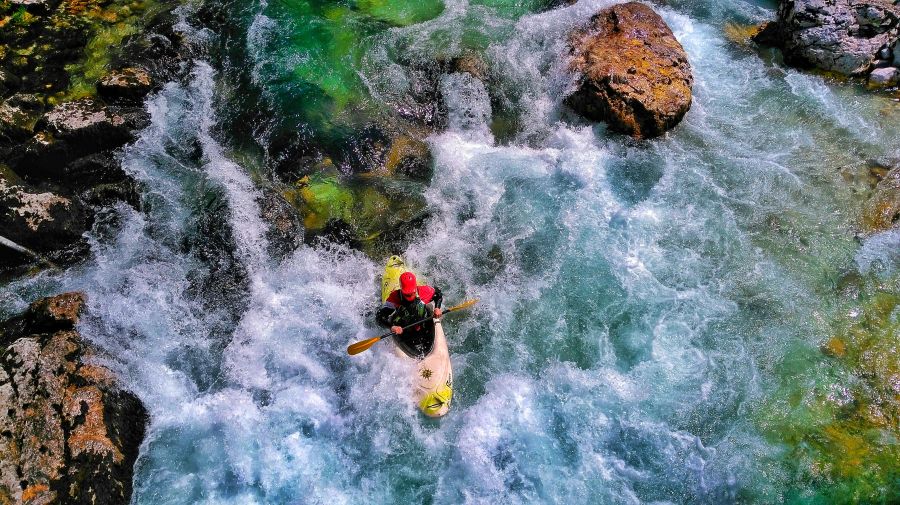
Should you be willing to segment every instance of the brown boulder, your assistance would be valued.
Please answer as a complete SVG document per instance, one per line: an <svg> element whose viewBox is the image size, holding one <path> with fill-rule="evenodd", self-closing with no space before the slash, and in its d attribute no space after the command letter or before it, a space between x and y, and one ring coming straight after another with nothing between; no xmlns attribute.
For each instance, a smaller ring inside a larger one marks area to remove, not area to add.
<svg viewBox="0 0 900 505"><path fill-rule="evenodd" d="M135 396L121 389L112 373L108 369L94 363L93 351L74 329L85 301L81 293L67 293L37 301L23 314L0 324L0 333L4 347L0 356L0 415L0 503L61 503L124 504L130 501L133 467L145 430L147 415L143 405Z"/></svg>
<svg viewBox="0 0 900 505"><path fill-rule="evenodd" d="M590 119L607 122L611 129L640 138L656 137L676 125L690 108L693 79L686 53L662 18L646 5L632 2L606 8L593 16L587 29L573 34L571 42L572 61L571 68L580 75L577 89L565 102L578 113Z"/></svg>

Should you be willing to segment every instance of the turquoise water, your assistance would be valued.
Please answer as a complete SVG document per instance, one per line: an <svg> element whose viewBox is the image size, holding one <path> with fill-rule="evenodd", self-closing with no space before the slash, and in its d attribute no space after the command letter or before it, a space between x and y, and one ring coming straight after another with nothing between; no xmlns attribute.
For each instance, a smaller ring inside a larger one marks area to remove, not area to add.
<svg viewBox="0 0 900 505"><path fill-rule="evenodd" d="M868 307L868 292L898 293L896 232L859 237L856 228L866 186L858 180L866 159L890 155L900 139L900 111L891 99L779 67L724 38L723 22L759 20L772 15L765 4L686 2L657 8L688 52L695 78L693 107L680 126L660 139L639 144L572 117L560 106L571 80L564 70L565 34L610 2L587 2L541 13L534 2L339 2L226 3L228 30L207 32L185 27L187 36L208 41L209 61L196 61L189 83L171 84L147 102L154 121L123 156L123 166L143 184L143 212L121 206L91 234L94 259L63 274L46 274L3 287L2 308L11 313L39 294L82 288L90 298L82 333L108 353L107 361L147 405L153 419L136 468L134 503L810 503L890 496L891 468L872 478L822 467L832 453L802 452L830 420L802 414L798 403L821 415L834 413L823 406L865 397L851 363L829 361L818 347ZM481 301L473 311L446 318L457 385L453 411L441 421L423 419L408 400L407 367L384 345L351 359L344 348L374 332L371 319L383 260L335 245L302 246L283 259L273 257L259 208L260 188L284 176L267 168L285 131L338 145L368 121L403 124L394 113L416 77L408 60L429 61L468 52L479 53L492 75L487 85L465 74L441 74L436 81L446 109L446 129L428 135L436 173L424 192L432 215L403 256L445 292L448 303L477 296ZM516 128L498 128L494 118L513 115ZM882 320L896 325L899 312L889 310ZM847 283L856 282L862 295L848 296Z"/></svg>

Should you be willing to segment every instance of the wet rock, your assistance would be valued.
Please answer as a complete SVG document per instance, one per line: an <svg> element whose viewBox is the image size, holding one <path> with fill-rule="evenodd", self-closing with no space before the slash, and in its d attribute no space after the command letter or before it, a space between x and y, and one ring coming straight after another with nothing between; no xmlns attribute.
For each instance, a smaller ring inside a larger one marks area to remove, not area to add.
<svg viewBox="0 0 900 505"><path fill-rule="evenodd" d="M429 147L426 142L406 136L398 136L392 143L384 163L385 170L389 174L400 174L418 180L429 182L433 174L433 158Z"/></svg>
<svg viewBox="0 0 900 505"><path fill-rule="evenodd" d="M765 22L759 26L758 30L753 34L751 35L751 39L758 44L765 46L775 47L779 46L781 42L780 38L781 36L779 25L777 22Z"/></svg>
<svg viewBox="0 0 900 505"><path fill-rule="evenodd" d="M80 192L99 185L115 184L126 181L131 181L131 179L122 168L120 162L113 152L106 151L86 156L75 160L63 167L62 179L67 181L65 187L73 192Z"/></svg>
<svg viewBox="0 0 900 505"><path fill-rule="evenodd" d="M345 246L352 249L362 249L363 243L358 237L357 231L348 223L342 219L337 218L328 220L322 227L307 235L307 242L314 244L319 241L323 241Z"/></svg>
<svg viewBox="0 0 900 505"><path fill-rule="evenodd" d="M378 170L384 163L391 144L390 131L377 124L373 123L362 128L348 132L347 137L338 141L336 147L330 150L334 164L345 174L367 172Z"/></svg>
<svg viewBox="0 0 900 505"><path fill-rule="evenodd" d="M813 67L850 76L865 75L872 69L882 50L895 44L900 34L900 7L884 0L785 0L780 3L778 11L778 31L780 35L775 41L783 50L787 64L803 67Z"/></svg>
<svg viewBox="0 0 900 505"><path fill-rule="evenodd" d="M21 85L21 80L17 76L6 70L0 68L0 96L6 95L9 92L19 89Z"/></svg>
<svg viewBox="0 0 900 505"><path fill-rule="evenodd" d="M0 358L0 422L0 503L124 504L130 501L133 468L148 420L146 409L134 395L122 389L114 375L106 368L96 363L96 352L81 338L75 327L85 303L81 293L68 293L34 302L24 314L0 323L3 349Z"/></svg>
<svg viewBox="0 0 900 505"><path fill-rule="evenodd" d="M152 82L150 76L144 69L133 67L129 67L120 70L114 71L101 78L97 85L98 94L103 98L111 101L140 102L146 94L150 92Z"/></svg>
<svg viewBox="0 0 900 505"><path fill-rule="evenodd" d="M44 101L39 95L28 93L16 93L8 98L5 102L11 106L16 107L28 112L36 112L40 113L43 112L45 105Z"/></svg>
<svg viewBox="0 0 900 505"><path fill-rule="evenodd" d="M290 254L303 243L304 230L299 215L293 206L280 194L274 190L266 188L262 190L262 198L260 202L261 216L270 227L266 234L270 244L270 252L274 257L283 258Z"/></svg>
<svg viewBox="0 0 900 505"><path fill-rule="evenodd" d="M479 80L483 82L487 82L489 78L489 68L487 64L477 53L471 52L467 52L459 56L451 59L450 64L450 72L456 72L467 73Z"/></svg>
<svg viewBox="0 0 900 505"><path fill-rule="evenodd" d="M886 67L884 68L878 68L872 71L869 75L868 82L870 87L889 87L897 85L900 80L900 69L893 67Z"/></svg>
<svg viewBox="0 0 900 505"><path fill-rule="evenodd" d="M395 113L402 119L437 131L446 125L446 108L440 96L439 84L441 75L447 71L448 62L445 58L435 61L405 61L401 59L400 63L404 65L407 79L408 87L398 101L392 104Z"/></svg>
<svg viewBox="0 0 900 505"><path fill-rule="evenodd" d="M180 19L173 11L178 4L171 3L145 20L144 30L124 38L120 54L113 59L113 64L119 68L137 67L146 72L151 84L148 92L159 84L178 79L186 75L189 70L193 47L185 42L182 34L174 28Z"/></svg>
<svg viewBox="0 0 900 505"><path fill-rule="evenodd" d="M86 98L60 104L44 115L36 124L37 133L26 143L20 153L12 159L12 168L27 180L35 181L58 180L65 174L65 165L84 156L118 148L134 139L134 131L145 125L147 118L142 109L108 106L93 99Z"/></svg>
<svg viewBox="0 0 900 505"><path fill-rule="evenodd" d="M632 2L609 7L594 15L587 30L572 34L572 69L579 74L577 89L565 102L578 113L590 119L607 122L611 129L640 138L656 137L676 125L690 108L693 79L686 53L662 18L646 5Z"/></svg>
<svg viewBox="0 0 900 505"><path fill-rule="evenodd" d="M18 244L50 258L63 262L73 254L80 255L87 249L82 236L92 221L88 211L78 199L62 196L53 192L35 189L22 182L17 184L12 181L10 175L0 172L0 235ZM4 264L2 269L12 265Z"/></svg>
<svg viewBox="0 0 900 505"><path fill-rule="evenodd" d="M39 115L16 106L11 105L6 102L0 103L0 142L5 143L10 143L21 142L31 137L34 133L34 127Z"/></svg>
<svg viewBox="0 0 900 505"><path fill-rule="evenodd" d="M900 165L890 171L877 185L873 195L867 203L862 216L862 228L865 233L873 233L886 230L898 225L900 221Z"/></svg>
<svg viewBox="0 0 900 505"><path fill-rule="evenodd" d="M90 98L60 104L42 118L42 127L59 139L119 145L129 140L131 136L125 116ZM95 137L108 137L110 140L91 140Z"/></svg>

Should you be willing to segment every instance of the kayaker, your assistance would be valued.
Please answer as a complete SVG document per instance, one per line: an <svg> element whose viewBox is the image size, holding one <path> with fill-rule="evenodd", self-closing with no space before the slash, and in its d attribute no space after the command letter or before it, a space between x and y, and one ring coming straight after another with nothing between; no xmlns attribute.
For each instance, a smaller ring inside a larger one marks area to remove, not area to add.
<svg viewBox="0 0 900 505"><path fill-rule="evenodd" d="M409 355L426 356L431 352L434 342L434 325L430 318L439 318L442 313L440 308L442 301L442 294L440 289L426 285L418 286L416 276L410 272L405 272L399 277L400 289L392 291L376 314L376 321L384 327L389 327L395 335L395 340ZM424 323L405 330L402 328L424 319L429 319Z"/></svg>

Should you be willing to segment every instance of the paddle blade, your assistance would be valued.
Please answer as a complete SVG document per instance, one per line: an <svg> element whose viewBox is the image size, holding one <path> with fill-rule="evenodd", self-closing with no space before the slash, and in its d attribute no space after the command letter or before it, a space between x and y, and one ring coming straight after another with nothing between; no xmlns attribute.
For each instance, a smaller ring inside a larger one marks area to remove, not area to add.
<svg viewBox="0 0 900 505"><path fill-rule="evenodd" d="M465 301L458 305L451 308L444 312L449 312L464 309L470 307L475 304L480 300L477 299L471 299Z"/></svg>
<svg viewBox="0 0 900 505"><path fill-rule="evenodd" d="M378 336L357 342L348 346L347 351L349 355L355 355L360 353L368 349L382 338L382 336Z"/></svg>

